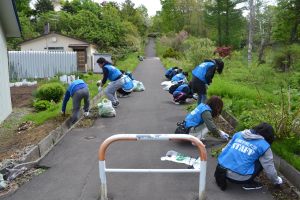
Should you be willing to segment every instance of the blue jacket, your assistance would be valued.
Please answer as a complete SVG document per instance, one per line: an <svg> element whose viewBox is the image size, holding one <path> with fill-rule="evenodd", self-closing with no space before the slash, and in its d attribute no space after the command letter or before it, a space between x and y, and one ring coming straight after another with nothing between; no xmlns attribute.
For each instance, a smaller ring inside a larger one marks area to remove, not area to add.
<svg viewBox="0 0 300 200"><path fill-rule="evenodd" d="M270 147L269 143L263 139L243 139L242 132L238 132L233 136L232 140L228 143L226 147L221 153L218 158L218 161L221 166L228 169L241 175L251 175L254 173L255 161L257 161Z"/></svg>
<svg viewBox="0 0 300 200"><path fill-rule="evenodd" d="M167 70L166 69L165 76L169 79L170 79L175 75L177 74L176 68L175 70L173 66L172 68L171 68Z"/></svg>
<svg viewBox="0 0 300 200"><path fill-rule="evenodd" d="M124 83L122 87L122 89L126 92L131 92L133 90L134 86L132 79L127 75L123 75L125 76L124 79Z"/></svg>
<svg viewBox="0 0 300 200"><path fill-rule="evenodd" d="M65 94L62 106L62 112L65 112L67 103L68 102L70 97L74 95L74 93L80 89L85 88L87 88L87 84L82 80L80 79L76 79L78 80L73 81L69 86L67 89L66 93Z"/></svg>
<svg viewBox="0 0 300 200"><path fill-rule="evenodd" d="M213 62L205 62L199 65L192 71L192 75L196 77L200 80L204 82L205 84L209 84L211 83L211 79L213 78L213 74L212 73L212 77L211 76L208 81L208 78L206 76L207 72L213 68L215 67L215 63Z"/></svg>
<svg viewBox="0 0 300 200"><path fill-rule="evenodd" d="M176 88L177 89L173 92L173 96L181 92L183 92L187 94L187 96L190 92L190 89L188 84L181 84L180 86Z"/></svg>
<svg viewBox="0 0 300 200"><path fill-rule="evenodd" d="M176 75L172 77L171 81L174 82L178 82L186 79L186 76L182 73L178 73L180 74L176 74Z"/></svg>
<svg viewBox="0 0 300 200"><path fill-rule="evenodd" d="M191 113L186 116L185 121L185 128L195 127L200 125L204 122L201 115L202 115L203 112L208 111L212 111L210 107L207 105L202 103L198 105Z"/></svg>

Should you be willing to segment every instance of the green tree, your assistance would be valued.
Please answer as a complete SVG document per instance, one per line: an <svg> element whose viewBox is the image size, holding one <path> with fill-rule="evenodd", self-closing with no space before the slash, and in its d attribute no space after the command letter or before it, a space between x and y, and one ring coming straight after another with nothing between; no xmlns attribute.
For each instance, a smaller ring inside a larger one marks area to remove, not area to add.
<svg viewBox="0 0 300 200"><path fill-rule="evenodd" d="M32 13L32 9L30 7L30 0L20 0L16 1L17 12L18 10L19 14L21 11L24 15L29 17Z"/></svg>
<svg viewBox="0 0 300 200"><path fill-rule="evenodd" d="M239 47L243 39L245 28L245 19L242 14L244 8L237 8L237 5L245 1L246 0L220 0L205 4L205 8L206 6L205 13L205 23L208 29L209 34L210 38L217 41L218 46L226 45L227 46L231 45L235 47Z"/></svg>
<svg viewBox="0 0 300 200"><path fill-rule="evenodd" d="M300 24L300 1L298 0L278 0L278 5L276 9L276 18L273 29L273 38L275 41L288 42L292 43L298 41L300 33L299 22Z"/></svg>
<svg viewBox="0 0 300 200"><path fill-rule="evenodd" d="M51 1L52 0L37 0L37 2L35 4L35 10L37 15L50 11L54 11L54 7Z"/></svg>

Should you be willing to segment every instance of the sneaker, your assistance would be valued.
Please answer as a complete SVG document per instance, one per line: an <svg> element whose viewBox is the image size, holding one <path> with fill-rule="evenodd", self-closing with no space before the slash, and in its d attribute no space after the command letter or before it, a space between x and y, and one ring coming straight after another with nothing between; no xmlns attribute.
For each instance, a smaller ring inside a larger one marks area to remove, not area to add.
<svg viewBox="0 0 300 200"><path fill-rule="evenodd" d="M118 101L114 103L112 103L112 105L114 108L118 107L119 103Z"/></svg>
<svg viewBox="0 0 300 200"><path fill-rule="evenodd" d="M89 116L89 112L84 112L84 116L87 117Z"/></svg>
<svg viewBox="0 0 300 200"><path fill-rule="evenodd" d="M245 190L255 190L260 189L264 186L262 184L256 181L252 181L252 182L246 184L241 187Z"/></svg>

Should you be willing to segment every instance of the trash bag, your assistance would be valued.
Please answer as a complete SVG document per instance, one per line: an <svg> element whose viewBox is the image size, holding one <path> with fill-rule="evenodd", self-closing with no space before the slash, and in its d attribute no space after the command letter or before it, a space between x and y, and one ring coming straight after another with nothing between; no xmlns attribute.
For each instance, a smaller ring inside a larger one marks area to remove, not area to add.
<svg viewBox="0 0 300 200"><path fill-rule="evenodd" d="M102 117L114 117L116 116L116 112L112 105L112 102L111 101L107 99L104 99L98 104L99 114Z"/></svg>
<svg viewBox="0 0 300 200"><path fill-rule="evenodd" d="M134 87L133 91L138 92L144 91L145 89L145 88L142 82L134 80L133 81Z"/></svg>

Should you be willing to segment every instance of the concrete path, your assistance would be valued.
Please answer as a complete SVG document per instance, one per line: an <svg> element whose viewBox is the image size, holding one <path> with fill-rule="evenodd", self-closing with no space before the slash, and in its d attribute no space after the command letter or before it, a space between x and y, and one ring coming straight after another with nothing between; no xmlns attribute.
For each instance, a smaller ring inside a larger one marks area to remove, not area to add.
<svg viewBox="0 0 300 200"><path fill-rule="evenodd" d="M144 83L146 91L139 93L134 93L131 97L120 100L120 105L117 109L117 116L113 118L101 118L96 121L93 127L86 129L75 129L66 135L62 140L42 161L41 165L49 167L47 171L24 185L14 194L5 200L96 200L99 196L99 182L97 152L100 144L106 138L114 134L123 133L134 133L138 134L145 133L173 133L176 127L176 122L181 121L186 114L184 106L176 105L171 102L171 95L161 89L160 83L164 80L164 69L159 59L154 56L154 41L150 40L146 50L146 58L138 67L134 73L134 77ZM110 199L117 200L193 200L197 199L198 187L198 175L194 174L146 174L114 173L108 175L108 192ZM165 155L167 151L172 149L193 156L197 154L195 147L186 143L158 142L142 142L125 142L113 143L108 150L106 159L108 168L187 168L180 164L160 161L160 157ZM240 200L251 200L255 199L266 200L272 199L271 195L264 189L256 191L244 191L238 185L230 184L225 192L221 191L215 184L213 174L215 167L215 158L209 157L207 179L207 200ZM94 140L88 137L95 136Z"/></svg>

